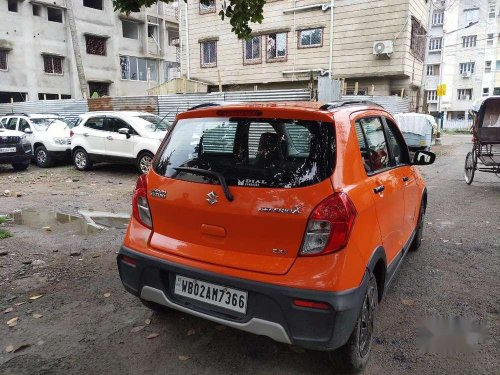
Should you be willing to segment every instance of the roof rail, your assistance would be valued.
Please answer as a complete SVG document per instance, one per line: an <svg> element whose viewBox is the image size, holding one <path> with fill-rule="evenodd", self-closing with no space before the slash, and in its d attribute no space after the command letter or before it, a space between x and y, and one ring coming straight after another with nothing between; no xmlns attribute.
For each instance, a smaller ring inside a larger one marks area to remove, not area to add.
<svg viewBox="0 0 500 375"><path fill-rule="evenodd" d="M207 107L219 106L221 105L220 103L208 102L207 103L203 103L198 105L196 105L186 110L189 111L190 111Z"/></svg>
<svg viewBox="0 0 500 375"><path fill-rule="evenodd" d="M330 110L341 107L346 106L363 104L364 105L371 105L376 106L381 108L385 108L383 106L374 102L365 100L352 100L350 101L342 101L326 103L319 108L321 110Z"/></svg>
<svg viewBox="0 0 500 375"><path fill-rule="evenodd" d="M20 112L12 112L10 113L6 113L5 116L24 116L28 117L28 114Z"/></svg>

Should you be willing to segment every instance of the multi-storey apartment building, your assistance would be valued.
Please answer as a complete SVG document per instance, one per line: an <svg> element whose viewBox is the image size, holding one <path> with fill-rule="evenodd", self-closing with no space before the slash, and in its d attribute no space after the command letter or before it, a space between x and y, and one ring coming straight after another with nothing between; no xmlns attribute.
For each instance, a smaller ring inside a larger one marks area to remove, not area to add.
<svg viewBox="0 0 500 375"><path fill-rule="evenodd" d="M112 2L107 0L34 0L28 1L0 0L0 102L69 98L97 95L146 95L149 88L167 80L177 73L180 56L178 50L179 38L177 9L171 6L160 2L139 12L127 15L114 12Z"/></svg>
<svg viewBox="0 0 500 375"><path fill-rule="evenodd" d="M432 5L429 28L427 50L426 54L425 83L427 106L428 111L433 114L443 111L445 120L451 122L466 122L468 117L468 111L474 101L482 97L495 94L500 96L500 74L499 15L500 7L497 0L450 0L448 1L434 1ZM446 84L446 93L443 97L439 98L436 91L439 84Z"/></svg>
<svg viewBox="0 0 500 375"><path fill-rule="evenodd" d="M422 81L423 62L425 53L425 38L429 4L427 0L338 0L334 1L302 0L268 0L264 8L264 21L260 24L252 24L252 39L240 40L231 32L231 27L227 21L221 22L218 14L221 9L220 1L214 1L208 7L195 0L181 7L182 15L181 33L183 62L182 73L190 78L207 82L216 90L221 85L223 90L307 87L312 77L331 74L332 78L345 78L347 85L347 93L353 93L356 87L359 94L394 95L416 96Z"/></svg>

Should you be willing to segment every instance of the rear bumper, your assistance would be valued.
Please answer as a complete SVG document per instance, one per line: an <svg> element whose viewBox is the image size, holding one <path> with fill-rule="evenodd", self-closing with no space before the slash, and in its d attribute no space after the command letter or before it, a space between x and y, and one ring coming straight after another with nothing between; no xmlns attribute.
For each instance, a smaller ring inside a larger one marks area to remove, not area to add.
<svg viewBox="0 0 500 375"><path fill-rule="evenodd" d="M69 147L68 149L59 151L48 151L49 154L56 159L61 160L71 160L71 150Z"/></svg>
<svg viewBox="0 0 500 375"><path fill-rule="evenodd" d="M326 292L284 287L215 274L169 262L139 253L122 246L117 259L121 280L127 291L141 298L181 311L241 330L269 337L277 341L317 350L333 350L346 343L353 329L361 307L368 283L368 273L366 273L359 287L343 292ZM248 291L247 313L243 314L232 312L200 302L177 296L173 292L176 274L242 290ZM331 309L323 310L299 307L293 304L293 299L298 299L329 303ZM121 260L124 255L137 260L134 266Z"/></svg>

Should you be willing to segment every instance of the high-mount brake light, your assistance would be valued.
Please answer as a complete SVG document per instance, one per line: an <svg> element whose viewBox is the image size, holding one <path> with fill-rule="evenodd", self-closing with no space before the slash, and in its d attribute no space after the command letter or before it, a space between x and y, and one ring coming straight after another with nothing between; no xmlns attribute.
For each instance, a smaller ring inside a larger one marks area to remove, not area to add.
<svg viewBox="0 0 500 375"><path fill-rule="evenodd" d="M301 256L311 256L328 254L342 249L347 245L352 228L357 214L354 205L346 193L335 193L324 200L315 207L309 218L306 231L300 253Z"/></svg>
<svg viewBox="0 0 500 375"><path fill-rule="evenodd" d="M217 116L224 117L255 117L262 116L262 111L258 110L250 110L231 109L227 110L217 110L216 112Z"/></svg>
<svg viewBox="0 0 500 375"><path fill-rule="evenodd" d="M133 200L132 204L133 212L133 217L137 220L143 225L151 229L153 225L152 220L151 214L148 203L147 196L147 188L146 175L144 174L138 178L135 189L133 195Z"/></svg>

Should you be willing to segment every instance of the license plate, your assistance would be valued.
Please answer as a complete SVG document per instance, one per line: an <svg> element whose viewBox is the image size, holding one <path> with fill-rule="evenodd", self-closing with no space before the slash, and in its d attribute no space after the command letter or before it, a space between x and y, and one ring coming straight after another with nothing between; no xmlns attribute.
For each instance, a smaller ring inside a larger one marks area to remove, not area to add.
<svg viewBox="0 0 500 375"><path fill-rule="evenodd" d="M174 292L175 294L223 308L241 313L246 313L247 303L247 292L242 291L231 288L210 283L178 275L176 277Z"/></svg>
<svg viewBox="0 0 500 375"><path fill-rule="evenodd" d="M16 152L16 147L13 147L9 148L0 148L0 153L9 153Z"/></svg>

